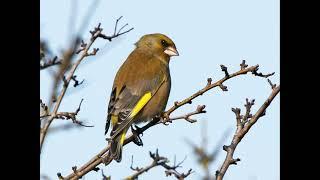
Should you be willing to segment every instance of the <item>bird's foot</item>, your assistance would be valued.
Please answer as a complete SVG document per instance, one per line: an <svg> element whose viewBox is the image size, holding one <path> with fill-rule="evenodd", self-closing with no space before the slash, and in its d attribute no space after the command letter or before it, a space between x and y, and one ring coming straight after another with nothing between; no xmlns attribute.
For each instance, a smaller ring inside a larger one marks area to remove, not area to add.
<svg viewBox="0 0 320 180"><path fill-rule="evenodd" d="M133 141L136 145L141 146L143 146L143 143L140 137L140 135L144 135L143 134L142 128L139 127L135 125L134 124L135 128L134 130L133 126L132 124L131 129L134 139Z"/></svg>
<svg viewBox="0 0 320 180"><path fill-rule="evenodd" d="M102 159L102 163L106 166L111 163L111 162L113 159L113 158L109 153L107 156L101 157Z"/></svg>

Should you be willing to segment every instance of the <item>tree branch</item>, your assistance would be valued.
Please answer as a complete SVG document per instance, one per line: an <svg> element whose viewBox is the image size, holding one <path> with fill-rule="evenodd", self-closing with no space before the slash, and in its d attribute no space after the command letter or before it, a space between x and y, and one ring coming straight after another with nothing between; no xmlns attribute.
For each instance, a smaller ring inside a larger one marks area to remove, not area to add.
<svg viewBox="0 0 320 180"><path fill-rule="evenodd" d="M178 179L181 180L185 179L188 176L192 173L192 169L189 169L187 173L179 173L176 169L181 166L185 159L176 165L175 166L175 161L173 166L168 165L169 161L168 158L160 156L157 148L156 153L149 152L150 157L153 159L153 160L150 165L147 166L143 168L138 168L140 167L133 168L131 163L131 167L130 168L135 171L137 171L135 173L123 179L130 180L136 180L142 174L155 167L160 166L161 166L166 169L165 172L166 176L170 176L172 175ZM133 159L132 162L133 164Z"/></svg>
<svg viewBox="0 0 320 180"><path fill-rule="evenodd" d="M241 75L246 74L249 72L250 72L254 75L259 74L260 77L265 77L266 75L261 74L263 73L257 73L258 69L259 69L259 65L252 66L250 67L246 67L249 66L245 64L245 59L244 61L243 59L242 64L240 64L241 69L238 71L232 74L229 74L228 70L227 72L227 67L223 65L221 65L221 70L225 73L225 77L216 82L212 84L212 79L208 77L207 84L205 87L189 97L180 102L175 102L173 107L172 107L164 113L163 117L165 118L164 121L165 122L166 122L170 114L177 109L182 106L186 104L191 104L193 99L194 99L203 94L211 89L216 87L220 87L223 91L227 91L227 87L222 84L227 80L235 77ZM272 74L268 74L268 77L274 74L275 73L270 73Z"/></svg>
<svg viewBox="0 0 320 180"><path fill-rule="evenodd" d="M47 60L46 62L44 61L40 61L40 70L43 70L47 68L52 66L59 65L61 64L62 60L58 60L58 57L56 56L51 60Z"/></svg>
<svg viewBox="0 0 320 180"><path fill-rule="evenodd" d="M218 180L222 180L226 172L231 164L235 164L235 166L239 160L240 162L239 158L234 159L233 156L235 150L237 146L250 129L258 120L258 119L264 115L266 110L272 101L277 95L280 91L280 85L276 87L272 85L271 81L269 79L269 83L270 83L272 88L272 92L265 102L253 116L250 113L251 108L254 103L254 100L250 101L249 102L247 98L245 106L246 108L246 112L244 116L243 117L240 113L240 109L238 108L232 108L232 110L235 114L236 116L237 128L231 143L229 146L224 145L223 148L227 153L226 157L220 169L216 171L216 179Z"/></svg>
<svg viewBox="0 0 320 180"><path fill-rule="evenodd" d="M161 117L156 117L150 122L146 125L141 128L138 128L135 132L125 139L123 147L124 146L132 141L138 145L142 145L137 142L137 137L152 126L163 123L171 122L170 114L179 108L187 104L191 104L192 100L212 89L219 86L222 90L227 88L222 84L229 79L242 75L246 74L249 72L253 73L253 71L257 72L258 65L253 66L249 67L245 63L244 59L240 65L240 70L234 73L228 75L223 78L212 84L212 79L208 77L206 86L200 90L189 97L179 102L175 102L173 106L166 111ZM111 161L109 153L109 145L102 150L89 161L77 170L77 174L73 173L70 174L63 179L77 179L83 176L94 169L100 164L103 163L107 166ZM187 116L194 113L190 113L185 116L182 116L178 118L175 118L175 120L179 119L183 119ZM227 72L227 69L223 68L222 71Z"/></svg>
<svg viewBox="0 0 320 180"><path fill-rule="evenodd" d="M44 126L44 127L40 129L40 153L43 146L43 143L45 139L48 129L52 122L57 116L57 113L59 108L67 89L69 84L70 84L70 81L75 79L74 74L76 70L80 64L85 58L89 56L94 55L97 53L98 49L94 49L91 53L89 51L92 45L95 41L98 38L103 35L102 32L103 29L99 27L102 24L98 23L100 24L96 27L95 27L93 31L90 31L91 35L91 37L89 43L85 45L81 51L77 51L78 53L83 52L82 53L79 58L73 65L67 77L63 78L64 84L60 93L55 102L55 105L51 114L47 119L47 121ZM126 31L126 32L109 37L111 38L111 39L130 31ZM69 53L71 58L75 52L76 51L73 51ZM61 72L64 73L64 71Z"/></svg>

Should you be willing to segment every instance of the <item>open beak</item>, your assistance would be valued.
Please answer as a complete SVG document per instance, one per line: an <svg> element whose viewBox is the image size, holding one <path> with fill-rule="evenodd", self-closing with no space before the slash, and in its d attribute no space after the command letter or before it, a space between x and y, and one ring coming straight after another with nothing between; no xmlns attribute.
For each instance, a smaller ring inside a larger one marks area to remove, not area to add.
<svg viewBox="0 0 320 180"><path fill-rule="evenodd" d="M164 52L165 53L169 55L170 56L179 56L179 54L177 50L171 46L170 46L166 48Z"/></svg>

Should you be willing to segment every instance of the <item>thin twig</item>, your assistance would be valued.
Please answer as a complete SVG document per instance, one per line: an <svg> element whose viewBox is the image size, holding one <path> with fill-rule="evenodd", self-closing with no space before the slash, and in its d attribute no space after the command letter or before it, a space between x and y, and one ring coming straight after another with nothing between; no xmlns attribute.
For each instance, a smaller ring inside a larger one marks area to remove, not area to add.
<svg viewBox="0 0 320 180"><path fill-rule="evenodd" d="M40 62L40 70L43 70L49 67L57 65L60 65L62 61L61 58L59 61L57 56L56 55L52 60L42 61L43 63L41 64Z"/></svg>
<svg viewBox="0 0 320 180"><path fill-rule="evenodd" d="M259 65L252 66L250 67L246 67L249 65L246 65L244 59L241 65L240 63L240 65L241 69L238 71L232 74L229 74L229 73L224 65L221 65L221 70L225 72L225 77L214 83L213 84L211 83L212 79L210 78L209 77L207 81L208 81L206 86L205 87L189 97L180 102L175 102L173 107L172 107L163 114L165 115L163 115L165 119L164 121L169 118L169 115L178 108L186 104L188 104L192 103L192 100L202 95L209 90L218 86L219 87L224 91L227 90L227 87L223 85L224 82L229 79L240 75L246 74L249 72L250 72L255 75L256 75ZM259 77L263 77L265 76L261 76ZM273 74L275 73L270 73Z"/></svg>
<svg viewBox="0 0 320 180"><path fill-rule="evenodd" d="M181 162L176 165L174 160L174 165L172 166L168 165L169 161L168 158L159 155L158 150L158 148L155 153L149 152L150 157L153 159L153 160L150 165L147 166L143 168L132 168L132 164L130 168L135 171L137 171L135 173L123 179L130 180L136 180L141 174L145 173L151 169L158 166L161 166L166 169L165 172L166 176L170 176L172 175L178 179L181 180L185 179L188 176L192 173L192 169L189 169L187 173L180 173L175 169L179 168L186 158L184 158Z"/></svg>
<svg viewBox="0 0 320 180"><path fill-rule="evenodd" d="M120 29L117 33L117 27L119 22L123 16L120 16L116 21L114 29L114 31L113 35L109 36L108 36L104 34L99 34L99 37L105 39L106 39L111 42L112 40L113 39L119 36L129 32L135 28L131 28L123 32L121 32L122 29L128 25L129 24L126 24L120 28Z"/></svg>
<svg viewBox="0 0 320 180"><path fill-rule="evenodd" d="M169 122L173 122L171 121L183 119L191 123L198 122L196 121L198 120L189 118L194 115L199 114L206 113L206 111L204 110L206 106L204 105L199 105L195 111L188 113L187 114L175 117L169 117L169 119L165 120L167 121L163 123ZM164 122L159 121L158 124L162 123Z"/></svg>

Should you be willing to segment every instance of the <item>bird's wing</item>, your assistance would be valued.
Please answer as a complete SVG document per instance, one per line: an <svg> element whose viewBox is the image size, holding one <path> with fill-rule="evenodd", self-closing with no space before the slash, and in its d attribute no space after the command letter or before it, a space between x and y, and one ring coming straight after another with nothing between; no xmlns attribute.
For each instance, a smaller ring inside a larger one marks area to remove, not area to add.
<svg viewBox="0 0 320 180"><path fill-rule="evenodd" d="M143 78L136 78L134 83L124 83L120 86L116 85L112 91L109 103L108 110L108 116L106 125L105 134L106 134L108 130L111 122L113 127L110 136L112 138L116 136L131 124L134 118L143 108L151 99L157 91L167 79L163 72L159 73L160 72L153 74L152 78L147 79ZM118 87L121 90L117 90Z"/></svg>

